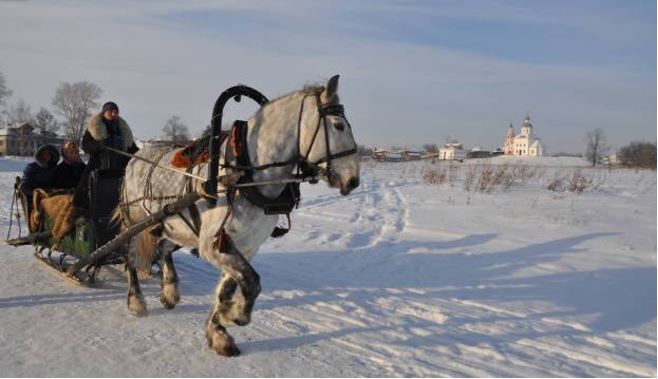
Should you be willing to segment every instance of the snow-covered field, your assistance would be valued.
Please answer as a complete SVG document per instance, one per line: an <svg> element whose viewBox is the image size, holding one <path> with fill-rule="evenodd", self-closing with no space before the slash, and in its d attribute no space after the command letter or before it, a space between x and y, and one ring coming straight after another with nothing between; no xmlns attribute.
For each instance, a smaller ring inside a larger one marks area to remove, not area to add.
<svg viewBox="0 0 658 379"><path fill-rule="evenodd" d="M593 170L576 158L547 158L517 161L501 157L491 160L449 166L427 162L397 163L364 162L360 188L347 198L322 185L302 186L303 204L293 215L293 230L285 238L268 241L252 262L261 276L263 289L250 325L230 329L244 355L230 359L219 357L206 347L203 326L211 305L218 273L212 266L181 251L174 255L181 280L182 303L172 311L165 310L158 302L159 282L147 280L143 287L151 313L143 319L129 316L125 303L126 284L122 273L105 269L99 289L73 287L37 264L28 248L0 247L0 367L2 376L388 376L656 376L656 173L651 171ZM482 164L526 166L509 184L484 192L463 189L470 172L481 172ZM6 234L13 181L26 161L0 159L0 233ZM546 189L557 178L571 179L577 171L590 183L581 194ZM422 178L437 168L451 175L445 184L427 184Z"/></svg>

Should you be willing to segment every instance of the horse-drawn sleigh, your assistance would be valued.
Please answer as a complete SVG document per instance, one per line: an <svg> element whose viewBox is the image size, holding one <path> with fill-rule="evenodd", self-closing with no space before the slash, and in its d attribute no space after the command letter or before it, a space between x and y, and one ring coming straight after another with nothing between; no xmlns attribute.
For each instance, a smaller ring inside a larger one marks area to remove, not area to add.
<svg viewBox="0 0 658 379"><path fill-rule="evenodd" d="M129 285L127 304L130 312L140 316L146 314L146 306L140 289L137 270L150 268L155 261L160 264L161 300L166 309L174 308L179 301L178 279L172 258L172 252L183 246L197 250L200 256L221 270L222 276L215 290L215 302L206 323L207 344L220 355L234 356L240 353L226 327L234 324L242 326L249 323L255 301L261 290L259 276L249 263L263 242L270 236L281 234L276 224L281 214L289 215L300 200L299 184L306 181L314 183L322 179L346 196L359 185L359 165L354 138L337 95L338 76L334 76L323 86L309 86L271 101L254 89L244 86L232 87L221 94L215 104L212 115L212 134L183 150L160 147L145 147L132 157L120 182L118 205L112 214L103 208L77 220L72 232L56 240L49 229L53 224L45 217L42 229L19 241L33 245L42 258L54 262L42 253L56 245L66 257L55 265L63 274L80 282L92 282L99 268L107 264L125 263ZM238 101L244 96L254 99L261 107L248 121L236 121L229 133L221 130L224 105L231 99ZM112 233L113 221L121 225L120 233L108 237L104 232ZM92 207L104 203L97 198L91 198ZM66 256L75 258L68 264Z"/></svg>

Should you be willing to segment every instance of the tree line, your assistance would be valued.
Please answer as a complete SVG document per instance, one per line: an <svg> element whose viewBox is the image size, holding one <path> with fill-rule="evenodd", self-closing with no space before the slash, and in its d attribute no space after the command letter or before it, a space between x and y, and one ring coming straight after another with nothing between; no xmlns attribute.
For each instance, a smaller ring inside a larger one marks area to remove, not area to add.
<svg viewBox="0 0 658 379"><path fill-rule="evenodd" d="M616 154L619 165L623 167L636 168L656 169L657 155L656 142L634 141L629 144L618 149ZM607 143L607 139L602 129L597 128L586 133L586 147L585 158L591 163L593 167L602 163L602 158L610 149Z"/></svg>
<svg viewBox="0 0 658 379"><path fill-rule="evenodd" d="M33 112L30 105L22 99L16 100L13 104L9 105L7 100L13 96L13 92L8 86L4 75L0 71L0 124L11 124L28 122L37 129L39 133L43 135L62 132L66 138L75 141L80 141L85 131L87 121L100 107L99 99L101 98L103 91L97 84L87 81L82 81L71 83L63 82L58 85L51 101L55 114L60 116L63 120L58 120L50 110L42 106L37 112ZM162 129L162 140L177 144L183 144L190 140L190 135L188 127L179 116L172 115L165 123Z"/></svg>

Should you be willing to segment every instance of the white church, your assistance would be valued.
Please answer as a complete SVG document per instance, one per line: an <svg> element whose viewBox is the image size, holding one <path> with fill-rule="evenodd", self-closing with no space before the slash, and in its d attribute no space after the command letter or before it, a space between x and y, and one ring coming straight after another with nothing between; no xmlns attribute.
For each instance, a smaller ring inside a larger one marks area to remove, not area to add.
<svg viewBox="0 0 658 379"><path fill-rule="evenodd" d="M542 156L544 153L544 148L539 138L536 137L533 133L533 127L530 121L530 116L528 115L525 119L522 126L520 134L516 135L515 134L512 123L508 129L504 147L504 154L507 155L532 156Z"/></svg>

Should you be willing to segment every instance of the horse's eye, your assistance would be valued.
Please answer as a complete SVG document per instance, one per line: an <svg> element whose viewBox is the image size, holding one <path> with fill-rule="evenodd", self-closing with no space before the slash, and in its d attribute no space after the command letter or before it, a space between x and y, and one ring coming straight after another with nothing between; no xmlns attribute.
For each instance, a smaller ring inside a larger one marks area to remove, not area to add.
<svg viewBox="0 0 658 379"><path fill-rule="evenodd" d="M334 126L337 130L342 131L344 130L344 124L341 122L337 122L339 123L335 123Z"/></svg>

